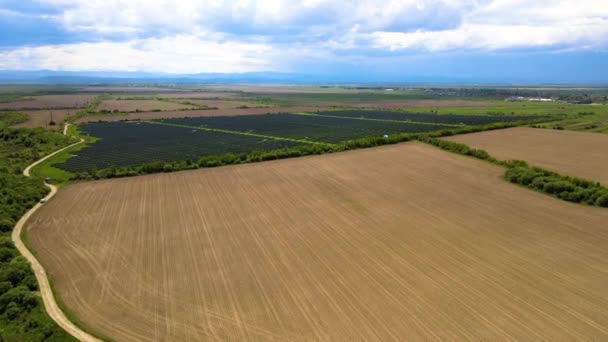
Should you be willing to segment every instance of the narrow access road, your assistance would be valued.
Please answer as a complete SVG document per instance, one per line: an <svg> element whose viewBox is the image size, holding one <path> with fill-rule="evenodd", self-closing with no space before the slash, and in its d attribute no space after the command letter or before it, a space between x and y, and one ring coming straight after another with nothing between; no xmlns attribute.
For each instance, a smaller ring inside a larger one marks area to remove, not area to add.
<svg viewBox="0 0 608 342"><path fill-rule="evenodd" d="M20 219L15 226L12 233L12 239L15 246L19 251L30 263L38 282L40 292L46 312L55 322L67 332L79 340L89 342L89 341L100 342L102 341L83 331L69 320L65 315L56 302L46 273L43 267L31 252L27 248L21 239L21 233L24 226L27 221L43 204L39 202L24 215ZM28 166L23 172L23 176L30 177L31 168L53 156L69 148L84 142L82 138L80 141L58 150L44 157ZM57 187L53 185L45 183L45 185L51 189L50 193L45 198L46 202L57 193ZM67 128L69 124L66 124L63 133L67 136Z"/></svg>

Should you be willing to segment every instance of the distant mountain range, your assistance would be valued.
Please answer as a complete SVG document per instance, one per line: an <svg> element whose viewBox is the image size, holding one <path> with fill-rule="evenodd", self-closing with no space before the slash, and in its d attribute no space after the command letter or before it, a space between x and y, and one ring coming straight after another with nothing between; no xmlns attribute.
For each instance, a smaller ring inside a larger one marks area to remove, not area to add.
<svg viewBox="0 0 608 342"><path fill-rule="evenodd" d="M352 75L347 73L340 75L321 75L271 72L229 73L170 74L166 73L140 72L83 71L64 71L42 70L22 71L0 70L0 83L38 83L61 84L101 84L138 83L178 83L183 84L194 83L217 84L322 84L327 83L338 84L343 83L356 84L455 84L478 85L539 85L543 83L522 79L503 80L456 77L446 77L433 75L403 76L368 76L364 77ZM550 84L554 85L583 84L555 82ZM601 85L596 83L584 83L596 86Z"/></svg>

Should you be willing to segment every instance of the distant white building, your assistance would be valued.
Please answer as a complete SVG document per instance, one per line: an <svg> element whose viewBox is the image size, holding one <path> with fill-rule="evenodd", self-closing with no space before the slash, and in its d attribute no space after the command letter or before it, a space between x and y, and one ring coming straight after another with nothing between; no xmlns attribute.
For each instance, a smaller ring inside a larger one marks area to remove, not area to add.
<svg viewBox="0 0 608 342"><path fill-rule="evenodd" d="M518 97L509 97L504 100L507 101L524 101L543 102L551 102L555 100L548 98L528 98L520 96L516 96Z"/></svg>

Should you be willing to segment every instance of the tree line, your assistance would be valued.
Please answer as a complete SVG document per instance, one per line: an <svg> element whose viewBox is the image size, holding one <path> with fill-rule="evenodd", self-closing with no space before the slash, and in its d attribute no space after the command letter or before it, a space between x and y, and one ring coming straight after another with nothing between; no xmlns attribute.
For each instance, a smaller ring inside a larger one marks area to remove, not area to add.
<svg viewBox="0 0 608 342"><path fill-rule="evenodd" d="M38 178L29 178L22 175L22 171L27 165L59 148L69 145L75 141L59 133L43 129L13 129L5 128L0 130L0 341L73 341L74 339L55 324L46 314L37 291L38 287L36 279L26 259L21 256L11 241L11 233L17 221L49 191L43 184L43 180Z"/></svg>

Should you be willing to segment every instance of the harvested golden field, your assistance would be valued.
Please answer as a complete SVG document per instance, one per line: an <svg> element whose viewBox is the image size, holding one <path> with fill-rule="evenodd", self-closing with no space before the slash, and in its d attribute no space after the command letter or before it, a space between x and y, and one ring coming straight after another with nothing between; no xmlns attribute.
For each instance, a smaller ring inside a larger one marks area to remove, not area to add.
<svg viewBox="0 0 608 342"><path fill-rule="evenodd" d="M18 101L10 102L0 103L0 109L38 109L61 108L83 108L96 97L96 95L88 94L75 94L71 95L44 95L27 97L26 99Z"/></svg>
<svg viewBox="0 0 608 342"><path fill-rule="evenodd" d="M111 111L117 110L127 112L139 110L140 111L150 111L155 110L170 111L174 111L194 108L196 106L182 104L173 102L154 100L127 100L113 99L104 101L95 109L98 111L104 110Z"/></svg>
<svg viewBox="0 0 608 342"><path fill-rule="evenodd" d="M247 108L225 109L192 110L186 111L156 112L147 112L133 113L118 115L110 115L106 114L86 116L78 119L76 123L104 121L140 120L144 120L164 118L202 117L211 116L227 116L250 115L260 115L270 113L278 113L299 112L323 110L325 108L319 107L266 107L264 108Z"/></svg>
<svg viewBox="0 0 608 342"><path fill-rule="evenodd" d="M473 147L483 149L495 157L502 160L515 159L523 160L534 166L545 168L566 175L581 177L600 182L608 185L608 154L606 150L608 143L608 135L603 134L558 130L540 129L524 127L514 128L453 136L445 139L466 144Z"/></svg>
<svg viewBox="0 0 608 342"><path fill-rule="evenodd" d="M28 116L28 120L24 122L11 126L14 127L25 127L29 128L42 127L53 129L62 129L61 123L64 118L70 115L77 113L80 109L57 109L53 110L33 110L21 111ZM56 125L54 126L49 126L49 122L51 121L51 116Z"/></svg>
<svg viewBox="0 0 608 342"><path fill-rule="evenodd" d="M27 227L28 240L53 281L55 289L68 308L89 327L113 339L123 341L279 340L608 340L608 210L568 203L502 181L503 168L417 143L402 144L335 154L211 169L82 183L65 187L34 216Z"/></svg>

